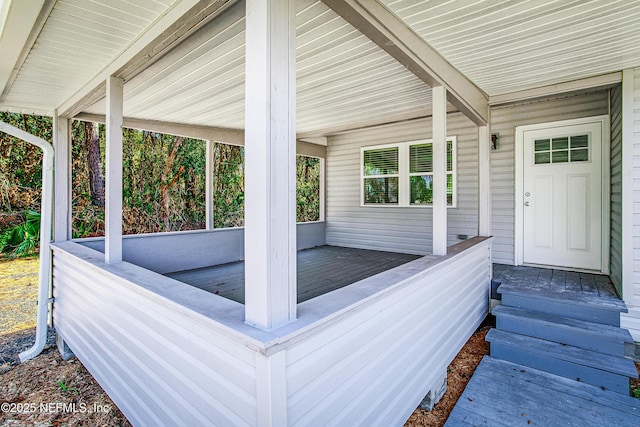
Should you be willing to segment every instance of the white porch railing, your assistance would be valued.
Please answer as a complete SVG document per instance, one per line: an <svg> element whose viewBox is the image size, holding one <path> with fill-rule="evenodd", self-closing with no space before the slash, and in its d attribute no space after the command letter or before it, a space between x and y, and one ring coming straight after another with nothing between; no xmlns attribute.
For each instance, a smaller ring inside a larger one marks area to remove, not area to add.
<svg viewBox="0 0 640 427"><path fill-rule="evenodd" d="M72 241L54 245L54 325L69 346L125 414L135 425L260 425L269 411L271 419L286 420L286 425L394 425L405 421L488 312L491 268L490 239L475 238L450 248L447 257L428 256L297 305L299 319L269 333L244 324L244 306L127 263L105 265L102 254Z"/></svg>

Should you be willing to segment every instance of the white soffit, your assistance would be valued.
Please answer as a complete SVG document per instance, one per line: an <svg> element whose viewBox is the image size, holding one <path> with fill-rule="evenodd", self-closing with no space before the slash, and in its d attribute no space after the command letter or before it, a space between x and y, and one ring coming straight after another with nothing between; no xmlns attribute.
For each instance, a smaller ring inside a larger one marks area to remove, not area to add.
<svg viewBox="0 0 640 427"><path fill-rule="evenodd" d="M430 88L321 2L313 0L301 0L297 4L297 128L299 133L313 133L320 130L383 122L389 118L406 115L427 114L431 105ZM126 117L242 129L244 125L244 51L245 37L244 2L239 2L186 40L146 70L125 83L124 113ZM104 114L104 100L88 108L89 113Z"/></svg>
<svg viewBox="0 0 640 427"><path fill-rule="evenodd" d="M15 67L19 60L23 50L23 46L27 43L33 28L44 4L44 0L0 0L0 51L1 55L0 66L0 96L5 90L10 81Z"/></svg>
<svg viewBox="0 0 640 427"><path fill-rule="evenodd" d="M640 65L640 1L620 0L512 0L506 1L484 0L434 0L426 1L404 0L378 0L384 4L452 64L481 88L492 96L590 77Z"/></svg>
<svg viewBox="0 0 640 427"><path fill-rule="evenodd" d="M44 25L40 34L19 71L10 89L0 104L5 109L11 109L13 105L20 106L29 105L32 110L51 114L52 110L72 95L76 90L110 62L118 53L122 51L173 4L176 0L111 0L102 2L83 0L58 0Z"/></svg>

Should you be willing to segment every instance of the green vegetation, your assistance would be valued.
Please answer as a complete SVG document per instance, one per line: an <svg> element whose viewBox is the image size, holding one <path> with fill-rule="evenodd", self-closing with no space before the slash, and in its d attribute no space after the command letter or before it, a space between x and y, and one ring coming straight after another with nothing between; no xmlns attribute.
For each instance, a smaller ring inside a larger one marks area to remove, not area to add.
<svg viewBox="0 0 640 427"><path fill-rule="evenodd" d="M199 229L205 228L206 142L199 140L130 129L123 129L123 233L130 234ZM16 255L25 255L36 250L39 236L39 219L42 169L40 149L0 132L0 252ZM104 235L104 208L105 140L103 125L78 121L72 121L72 223L73 238ZM244 221L244 148L214 142L213 147L213 192L214 228L242 226ZM320 161L314 158L297 156L297 218L299 222L320 220ZM0 113L0 120L27 131L48 141L52 141L52 118L10 113Z"/></svg>
<svg viewBox="0 0 640 427"><path fill-rule="evenodd" d="M77 397L80 393L76 387L69 387L62 381L57 381L56 384L62 392L75 394Z"/></svg>
<svg viewBox="0 0 640 427"><path fill-rule="evenodd" d="M38 246L40 237L40 213L30 210L24 214L25 220L24 222L13 226L5 230L0 235L0 253L7 253L10 257L27 256L33 254Z"/></svg>

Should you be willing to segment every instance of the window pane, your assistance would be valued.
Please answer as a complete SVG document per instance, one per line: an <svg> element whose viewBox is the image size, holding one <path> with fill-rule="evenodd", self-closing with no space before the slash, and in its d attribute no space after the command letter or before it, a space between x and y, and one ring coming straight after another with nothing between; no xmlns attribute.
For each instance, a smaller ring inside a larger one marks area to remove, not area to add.
<svg viewBox="0 0 640 427"><path fill-rule="evenodd" d="M453 175L451 174L447 174L447 191L446 189L447 197L447 205L453 205Z"/></svg>
<svg viewBox="0 0 640 427"><path fill-rule="evenodd" d="M447 171L453 171L453 142L451 141L447 141Z"/></svg>
<svg viewBox="0 0 640 427"><path fill-rule="evenodd" d="M411 176L411 195L410 204L431 204L432 202L433 191L432 187L433 181L433 175L425 175L421 176Z"/></svg>
<svg viewBox="0 0 640 427"><path fill-rule="evenodd" d="M398 204L398 177L389 177L387 178L364 178L364 185L365 189L364 200L365 204Z"/></svg>
<svg viewBox="0 0 640 427"><path fill-rule="evenodd" d="M562 151L552 152L552 163L561 163L568 162L568 150L566 150Z"/></svg>
<svg viewBox="0 0 640 427"><path fill-rule="evenodd" d="M586 161L588 161L588 149L580 149L578 150L572 150L571 153L571 162Z"/></svg>
<svg viewBox="0 0 640 427"><path fill-rule="evenodd" d="M414 145L410 146L410 173L415 173L432 172L433 156L432 148L432 144L421 144L419 145Z"/></svg>
<svg viewBox="0 0 640 427"><path fill-rule="evenodd" d="M370 150L364 151L364 172L366 176L377 175L397 174L399 169L398 166L398 147L387 148Z"/></svg>
<svg viewBox="0 0 640 427"><path fill-rule="evenodd" d="M571 137L571 148L579 148L588 147L588 135L581 135L579 136L575 136Z"/></svg>
<svg viewBox="0 0 640 427"><path fill-rule="evenodd" d="M535 152L543 151L547 151L550 150L550 140L546 139L547 140L536 140L534 144L535 144Z"/></svg>
<svg viewBox="0 0 640 427"><path fill-rule="evenodd" d="M535 153L535 164L546 164L550 163L550 153L548 152L544 152L542 153Z"/></svg>
<svg viewBox="0 0 640 427"><path fill-rule="evenodd" d="M555 150L563 150L568 148L568 137L565 137L561 138L556 138L552 139L552 149Z"/></svg>

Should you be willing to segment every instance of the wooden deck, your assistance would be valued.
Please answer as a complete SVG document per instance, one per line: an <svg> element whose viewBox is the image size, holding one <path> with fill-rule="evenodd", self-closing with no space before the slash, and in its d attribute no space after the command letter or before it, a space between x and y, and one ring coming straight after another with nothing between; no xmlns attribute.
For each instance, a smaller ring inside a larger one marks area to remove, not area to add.
<svg viewBox="0 0 640 427"><path fill-rule="evenodd" d="M640 426L640 400L618 393L603 390L598 387L554 375L538 370L487 356L481 362L449 417L445 426L529 426Z"/></svg>
<svg viewBox="0 0 640 427"><path fill-rule="evenodd" d="M534 267L493 264L493 280L500 282L504 288L528 288L543 291L549 295L559 294L565 297L569 293L582 298L598 297L598 299L619 299L610 278L604 275Z"/></svg>
<svg viewBox="0 0 640 427"><path fill-rule="evenodd" d="M414 260L422 256L415 255L331 246L323 246L299 251L297 258L297 270L298 302L305 301ZM240 303L244 303L244 262L237 262L227 264L166 274L169 277Z"/></svg>

